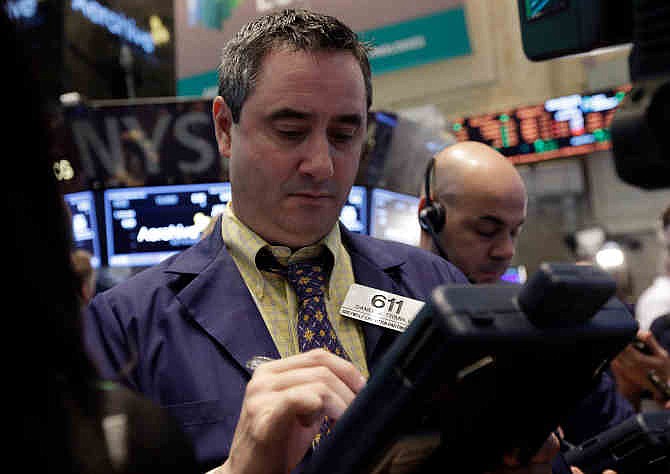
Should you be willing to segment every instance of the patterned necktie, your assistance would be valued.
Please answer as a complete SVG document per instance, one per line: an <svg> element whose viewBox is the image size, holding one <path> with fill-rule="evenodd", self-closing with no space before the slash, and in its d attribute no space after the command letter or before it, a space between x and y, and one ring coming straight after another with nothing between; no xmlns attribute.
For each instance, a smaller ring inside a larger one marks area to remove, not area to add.
<svg viewBox="0 0 670 474"><path fill-rule="evenodd" d="M323 348L349 361L350 359L337 337L334 329L328 318L324 295L327 275L324 269L324 263L317 261L289 263L286 278L293 288L297 296L298 308L297 332L300 352L304 352L316 348Z"/></svg>
<svg viewBox="0 0 670 474"><path fill-rule="evenodd" d="M324 295L325 291L326 278L325 263L318 261L289 263L286 278L293 288L297 296L298 306L298 314L297 329L299 349L302 352L317 348L323 348L349 361L350 359L337 337L334 329L328 318ZM330 423L326 415L321 424L320 431L312 442L313 450L317 448L321 438L327 436L330 432Z"/></svg>
<svg viewBox="0 0 670 474"><path fill-rule="evenodd" d="M324 259L313 260L291 263L286 267L279 264L273 256L265 254L259 254L257 261L258 267L264 270L283 275L295 291L297 297L298 309L297 333L300 353L317 348L323 348L349 361L351 360L339 341L333 327L328 318L324 293L328 275L327 266ZM313 439L312 448L317 448L321 438L330 433L330 425L328 417L324 417L320 429L320 433Z"/></svg>

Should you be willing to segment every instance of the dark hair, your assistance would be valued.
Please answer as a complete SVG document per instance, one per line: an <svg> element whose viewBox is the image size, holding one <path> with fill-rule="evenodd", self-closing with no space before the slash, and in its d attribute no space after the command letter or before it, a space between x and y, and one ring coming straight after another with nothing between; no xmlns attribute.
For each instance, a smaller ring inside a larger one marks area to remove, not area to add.
<svg viewBox="0 0 670 474"><path fill-rule="evenodd" d="M320 51L348 51L358 60L365 82L368 109L372 103L371 71L368 56L369 47L358 39L355 33L346 25L334 17L299 9L288 9L256 18L245 25L223 48L218 78L218 94L223 97L231 111L233 122L238 123L244 102L253 90L263 60L269 52L282 47L292 48L297 51L315 52Z"/></svg>
<svg viewBox="0 0 670 474"><path fill-rule="evenodd" d="M4 89L12 92L5 97L5 105L12 115L6 130L6 145L16 154L6 161L3 172L7 178L2 187L2 213L6 228L5 263L12 273L3 287L8 313L14 307L6 321L8 334L30 338L30 353L18 356L9 364L12 375L6 374L14 389L12 405L21 416L19 450L11 455L35 466L48 465L56 471L73 472L110 472L100 420L102 400L91 387L98 378L97 371L87 355L83 341L82 324L75 276L70 263L70 236L66 205L58 189L50 161L47 101L29 61L28 47L5 11L5 2L0 1L0 50L10 66L2 77ZM93 464L86 462L85 466L71 447L75 439L84 441L89 453L98 453ZM83 427L86 436L77 436L78 426Z"/></svg>
<svg viewBox="0 0 670 474"><path fill-rule="evenodd" d="M661 218L662 224L663 229L667 229L670 225L670 206L668 206L663 213Z"/></svg>

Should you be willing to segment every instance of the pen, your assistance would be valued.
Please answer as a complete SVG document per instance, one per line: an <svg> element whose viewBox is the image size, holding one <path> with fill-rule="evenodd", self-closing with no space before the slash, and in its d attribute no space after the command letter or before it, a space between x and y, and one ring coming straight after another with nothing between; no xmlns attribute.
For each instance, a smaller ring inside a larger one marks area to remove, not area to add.
<svg viewBox="0 0 670 474"><path fill-rule="evenodd" d="M246 368L248 369L253 373L258 367L260 365L264 363L272 361L276 359L270 357L257 355L248 360L245 364Z"/></svg>

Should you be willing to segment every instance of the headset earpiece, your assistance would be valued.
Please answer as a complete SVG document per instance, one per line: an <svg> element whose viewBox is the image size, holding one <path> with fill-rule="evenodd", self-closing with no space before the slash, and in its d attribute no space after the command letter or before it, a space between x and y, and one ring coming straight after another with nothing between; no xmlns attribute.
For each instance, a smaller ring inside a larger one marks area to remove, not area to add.
<svg viewBox="0 0 670 474"><path fill-rule="evenodd" d="M445 224L445 208L438 202L431 200L430 184L432 177L432 173L434 165L434 158L431 158L425 173L425 204L419 213L419 222L422 229L430 233L440 233Z"/></svg>

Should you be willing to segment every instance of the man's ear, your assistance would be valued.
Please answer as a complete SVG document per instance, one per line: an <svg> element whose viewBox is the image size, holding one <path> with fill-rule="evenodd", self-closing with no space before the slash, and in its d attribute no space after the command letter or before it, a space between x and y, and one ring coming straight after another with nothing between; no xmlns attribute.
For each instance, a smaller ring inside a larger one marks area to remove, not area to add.
<svg viewBox="0 0 670 474"><path fill-rule="evenodd" d="M213 100L212 115L215 131L215 136L217 141L219 154L224 157L230 158L231 154L231 131L233 123L231 111L222 96L218 96Z"/></svg>
<svg viewBox="0 0 670 474"><path fill-rule="evenodd" d="M423 195L420 199L418 206L418 213L420 214L421 211L425 208L426 204L426 197L424 196Z"/></svg>

